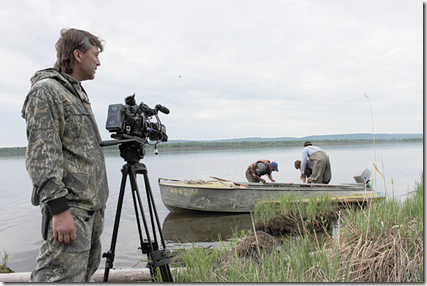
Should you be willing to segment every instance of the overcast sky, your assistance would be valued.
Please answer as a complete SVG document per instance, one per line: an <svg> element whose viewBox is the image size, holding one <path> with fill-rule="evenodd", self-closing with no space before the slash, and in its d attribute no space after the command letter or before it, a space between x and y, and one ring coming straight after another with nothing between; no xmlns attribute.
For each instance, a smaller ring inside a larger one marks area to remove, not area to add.
<svg viewBox="0 0 427 286"><path fill-rule="evenodd" d="M355 1L331 0L175 0L149 1L75 0L71 1L35 0L0 0L0 100L0 119L2 123L0 147L26 146L25 123L20 114L23 101L30 87L30 78L38 70L53 66L56 59L55 44L63 27L70 27L87 30L106 41L105 51L100 55L101 64L93 81L84 81L83 85L88 93L104 140L111 139L105 125L108 104L123 103L124 97L136 93L137 102L142 101L152 107L159 103L171 109L170 115L159 114L171 140L208 140L253 137L300 137L312 135L372 133L371 106L375 133L423 133L423 0L359 0Z"/></svg>

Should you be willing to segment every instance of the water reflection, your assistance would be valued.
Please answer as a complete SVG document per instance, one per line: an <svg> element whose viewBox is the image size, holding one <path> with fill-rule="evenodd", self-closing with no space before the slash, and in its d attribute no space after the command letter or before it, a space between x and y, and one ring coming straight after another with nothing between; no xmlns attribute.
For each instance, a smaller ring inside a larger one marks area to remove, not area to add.
<svg viewBox="0 0 427 286"><path fill-rule="evenodd" d="M163 223L163 235L166 240L178 242L213 242L218 241L218 235L223 239L227 239L233 236L233 230L237 230L252 229L250 214L231 214L196 212L171 212L166 217Z"/></svg>

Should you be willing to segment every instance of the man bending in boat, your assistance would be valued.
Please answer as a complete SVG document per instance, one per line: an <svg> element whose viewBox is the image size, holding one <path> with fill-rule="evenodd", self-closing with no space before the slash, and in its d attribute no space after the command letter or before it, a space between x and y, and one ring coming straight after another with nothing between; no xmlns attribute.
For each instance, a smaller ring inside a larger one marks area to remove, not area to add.
<svg viewBox="0 0 427 286"><path fill-rule="evenodd" d="M329 157L326 153L317 146L313 146L311 142L308 141L304 143L304 148L302 153L301 168L301 173L300 177L304 183L305 177L304 171L309 160L312 170L312 175L307 180L312 183L327 184L331 181L331 168L330 164Z"/></svg>
<svg viewBox="0 0 427 286"><path fill-rule="evenodd" d="M308 159L304 172L300 172L304 174L302 180L304 184L308 178L312 175L312 169L310 163L310 162ZM301 169L301 160L296 160L294 163L294 166L296 170ZM308 181L309 183L312 181Z"/></svg>
<svg viewBox="0 0 427 286"><path fill-rule="evenodd" d="M266 182L265 180L260 177L267 174L268 176L271 181L272 182L276 182L275 181L272 176L272 171L274 171L278 172L278 164L275 162L271 162L268 160L258 160L258 161L250 165L247 169L245 174L248 181L249 182L259 182L261 181L264 185Z"/></svg>

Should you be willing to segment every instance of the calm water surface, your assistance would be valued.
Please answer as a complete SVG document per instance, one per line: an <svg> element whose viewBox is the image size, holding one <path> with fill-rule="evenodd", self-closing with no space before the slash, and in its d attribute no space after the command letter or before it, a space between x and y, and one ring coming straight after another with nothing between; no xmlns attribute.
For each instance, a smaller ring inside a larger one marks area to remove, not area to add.
<svg viewBox="0 0 427 286"><path fill-rule="evenodd" d="M161 153L156 156L152 154L152 149L147 147L147 155L141 162L146 164L155 201L168 248L173 250L184 245L200 244L205 246L214 244L219 234L224 240L231 237L233 228L251 229L249 214L235 215L194 213L188 214L170 213L164 206L161 199L157 182L158 178L179 179L199 179L208 180L210 176L214 176L235 181L245 181L245 171L248 165L259 159L268 159L279 163L279 172L272 175L277 182L299 182L299 172L292 167L295 160L300 159L302 147L238 150L197 151L174 153ZM0 251L9 253L8 266L16 272L28 272L34 269L41 237L40 230L40 212L38 207L33 207L30 202L31 182L26 171L23 158L2 158L0 162L0 169L2 204L0 211ZM385 176L385 180L377 173L376 190L404 198L408 191L412 191L423 170L423 143L389 143L376 145L376 165ZM353 177L357 171L367 168L373 171L374 150L372 145L347 145L343 146L321 146L330 156L332 171L332 184L354 182ZM122 213L114 263L114 268L131 268L141 260L145 261L145 256L138 250L139 238L135 220L132 198L127 190ZM110 195L107 206L104 232L102 236L103 250L109 250L121 179L121 168L125 161L118 155L107 155L107 166L109 179ZM145 200L142 178L139 178L138 183L143 200ZM100 269L105 267L105 259L101 259ZM136 267L145 267L145 263L141 263Z"/></svg>

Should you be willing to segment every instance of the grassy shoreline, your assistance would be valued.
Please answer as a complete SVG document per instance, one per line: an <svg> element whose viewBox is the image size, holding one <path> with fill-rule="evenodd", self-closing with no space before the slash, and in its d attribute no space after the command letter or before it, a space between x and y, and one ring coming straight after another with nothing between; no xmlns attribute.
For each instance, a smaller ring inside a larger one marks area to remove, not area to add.
<svg viewBox="0 0 427 286"><path fill-rule="evenodd" d="M273 237L263 232L235 234L236 238L231 244L218 249L191 248L175 255L172 263L176 266L184 267L187 269L175 278L175 282L424 282L423 261L423 179L421 175L421 181L404 201L392 197L372 204L363 209L346 208L337 212L339 225L337 233L321 237L317 232L307 233L291 239Z"/></svg>

